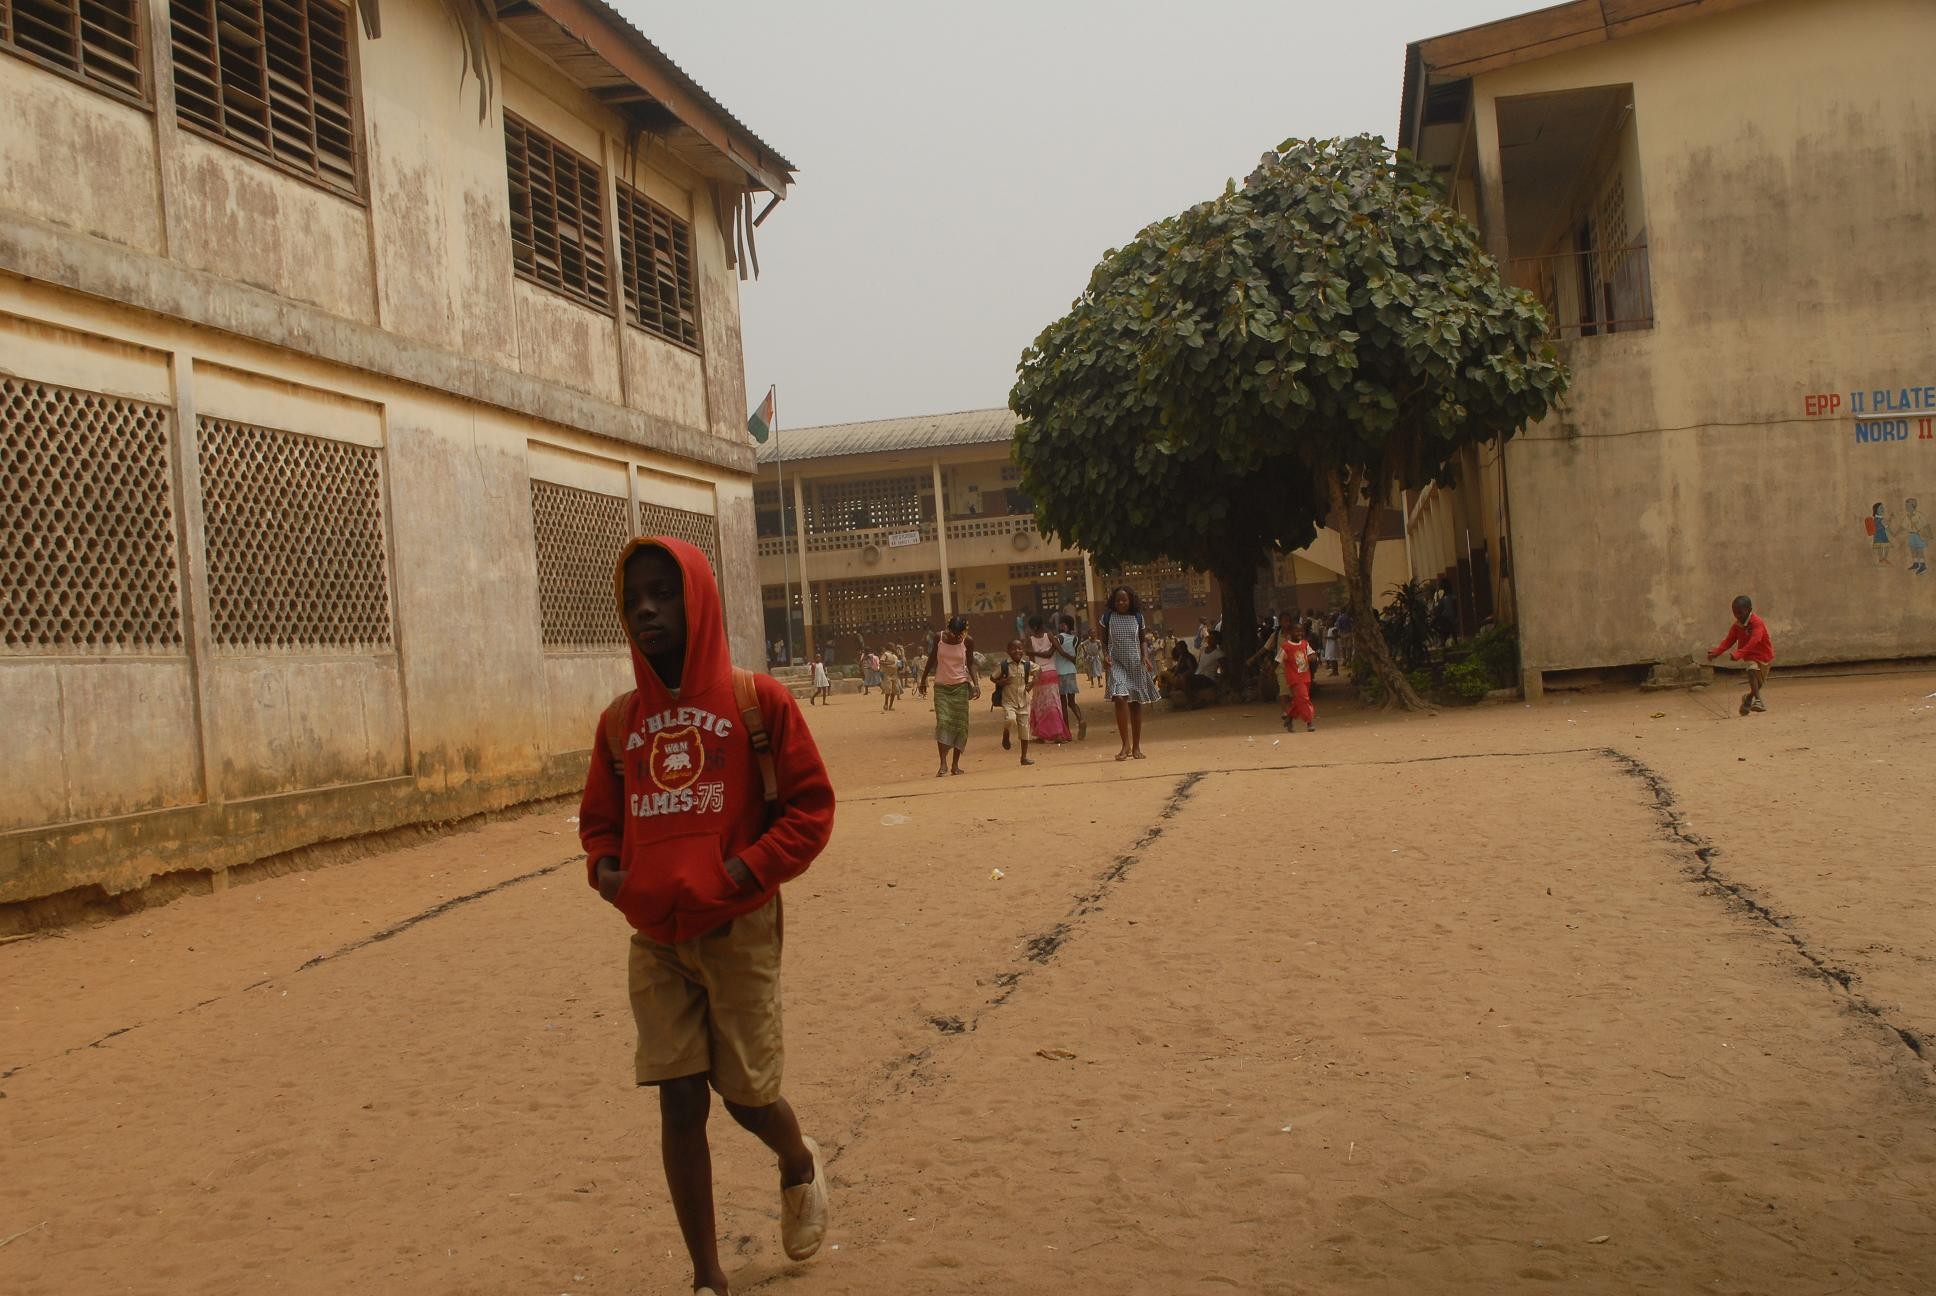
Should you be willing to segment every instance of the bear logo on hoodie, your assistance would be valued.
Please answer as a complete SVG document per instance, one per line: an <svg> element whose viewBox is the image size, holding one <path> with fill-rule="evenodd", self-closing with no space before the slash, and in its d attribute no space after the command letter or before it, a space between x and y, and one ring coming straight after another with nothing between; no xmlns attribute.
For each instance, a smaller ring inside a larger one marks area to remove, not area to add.
<svg viewBox="0 0 1936 1296"><path fill-rule="evenodd" d="M649 775L660 789L671 791L683 789L693 784L700 775L704 762L704 746L697 725L688 725L677 729L663 730L653 735L647 766Z"/></svg>

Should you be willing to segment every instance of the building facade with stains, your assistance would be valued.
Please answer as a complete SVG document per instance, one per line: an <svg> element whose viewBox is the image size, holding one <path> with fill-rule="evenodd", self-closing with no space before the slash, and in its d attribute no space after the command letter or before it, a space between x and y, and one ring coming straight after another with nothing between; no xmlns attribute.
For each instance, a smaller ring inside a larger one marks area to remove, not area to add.
<svg viewBox="0 0 1936 1296"><path fill-rule="evenodd" d="M1936 7L1918 0L1586 0L1415 43L1408 50L1399 141L1435 170L1513 280L1542 297L1573 379L1562 409L1521 436L1468 457L1455 488L1407 500L1416 572L1455 581L1469 601L1517 620L1529 692L1574 671L1685 666L1722 636L1733 595L1751 594L1786 664L1936 656L1936 583L1921 556L1936 543L1929 524L1936 483L1936 92L1890 53L1936 48Z"/></svg>
<svg viewBox="0 0 1936 1296"><path fill-rule="evenodd" d="M428 0L203 0L0 0L0 525L0 696L9 771L0 794L0 904L117 894L174 871L222 883L227 866L404 824L483 812L578 785L599 707L631 677L610 589L610 564L624 536L643 529L690 537L716 558L735 653L757 661L760 611L737 295L756 209L785 195L792 167L601 0L517 0L491 18Z"/></svg>
<svg viewBox="0 0 1936 1296"><path fill-rule="evenodd" d="M1016 634L1017 617L1068 612L1083 622L1117 582L1135 588L1152 627L1189 636L1200 619L1215 624L1223 612L1217 581L1169 560L1100 572L1085 553L1041 532L1011 453L1018 420L1007 408L803 428L781 433L758 450L760 476L756 491L760 578L769 646L788 634L784 608L792 608L793 654L802 658L831 646L837 662L854 662L860 643L922 643L954 613L963 615L981 651L997 650ZM1256 590L1258 612L1327 609L1342 572L1337 533L1324 528L1310 548L1272 557ZM1404 578L1405 564L1399 514L1390 509L1373 567L1376 591Z"/></svg>

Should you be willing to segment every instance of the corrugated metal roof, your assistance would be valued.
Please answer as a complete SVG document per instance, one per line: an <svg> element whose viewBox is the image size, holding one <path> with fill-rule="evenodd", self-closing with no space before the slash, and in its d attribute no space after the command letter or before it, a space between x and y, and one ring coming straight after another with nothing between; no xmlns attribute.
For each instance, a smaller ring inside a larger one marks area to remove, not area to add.
<svg viewBox="0 0 1936 1296"><path fill-rule="evenodd" d="M607 0L494 0L500 26L526 43L607 106L663 139L704 175L736 183L748 180L782 197L793 180L794 165L746 127ZM717 159L717 165L709 166L698 155Z"/></svg>
<svg viewBox="0 0 1936 1296"><path fill-rule="evenodd" d="M1017 424L1016 415L1002 408L789 429L782 427L773 439L755 449L759 464L802 461L882 452L932 449L965 445L1002 444L1012 442Z"/></svg>
<svg viewBox="0 0 1936 1296"><path fill-rule="evenodd" d="M590 0L595 8L601 9L627 30L631 37L665 65L669 73L685 90L747 137L760 148L771 154L789 175L797 169L775 149L764 141L715 98L622 12L605 0Z"/></svg>

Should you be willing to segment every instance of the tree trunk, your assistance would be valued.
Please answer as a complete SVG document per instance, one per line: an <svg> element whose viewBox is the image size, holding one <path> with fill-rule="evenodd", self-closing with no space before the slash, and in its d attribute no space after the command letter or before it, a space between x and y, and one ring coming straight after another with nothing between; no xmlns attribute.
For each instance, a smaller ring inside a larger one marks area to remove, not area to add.
<svg viewBox="0 0 1936 1296"><path fill-rule="evenodd" d="M1222 692L1248 699L1251 673L1247 660L1256 650L1256 610L1255 587L1257 572L1256 554L1216 566L1213 570L1219 586L1223 613L1220 639L1224 650L1225 681Z"/></svg>
<svg viewBox="0 0 1936 1296"><path fill-rule="evenodd" d="M1369 660L1376 676L1385 687L1386 707L1395 705L1408 710L1428 710L1428 704L1420 697L1391 655L1372 603L1371 578L1377 540L1377 500L1367 497L1364 517L1360 525L1353 527L1349 507L1362 493L1361 480L1354 471L1334 470L1326 473L1333 525L1339 534L1348 604L1354 627L1354 648Z"/></svg>

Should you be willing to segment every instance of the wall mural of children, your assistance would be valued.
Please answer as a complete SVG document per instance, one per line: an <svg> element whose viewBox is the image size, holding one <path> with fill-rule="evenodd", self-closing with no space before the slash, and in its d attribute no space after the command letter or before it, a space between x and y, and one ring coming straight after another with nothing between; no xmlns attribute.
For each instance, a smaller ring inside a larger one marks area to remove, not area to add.
<svg viewBox="0 0 1936 1296"><path fill-rule="evenodd" d="M1884 503L1878 502L1873 505L1871 514L1865 521L1865 529L1871 541L1878 565L1887 565L1891 546L1891 540Z"/></svg>
<svg viewBox="0 0 1936 1296"><path fill-rule="evenodd" d="M1931 524L1920 511L1918 498L1905 498L1905 510L1901 527L1908 552L1909 566L1908 570L1915 574L1928 574L1927 555L1930 540L1936 536L1932 534Z"/></svg>

